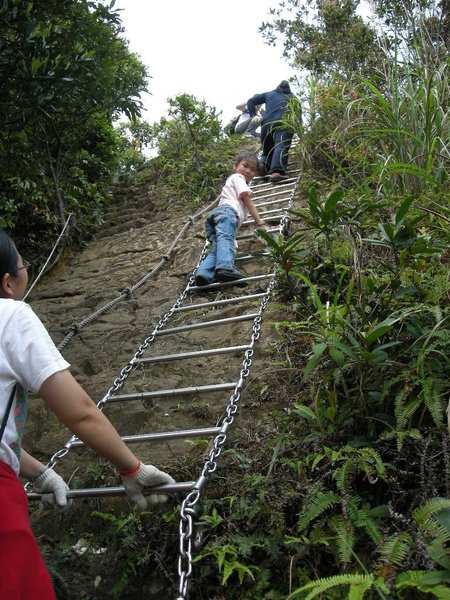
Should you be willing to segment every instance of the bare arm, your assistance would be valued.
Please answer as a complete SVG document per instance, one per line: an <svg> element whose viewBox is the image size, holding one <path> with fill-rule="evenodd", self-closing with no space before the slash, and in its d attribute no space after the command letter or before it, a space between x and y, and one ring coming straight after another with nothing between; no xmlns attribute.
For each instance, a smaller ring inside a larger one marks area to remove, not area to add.
<svg viewBox="0 0 450 600"><path fill-rule="evenodd" d="M242 112L246 110L247 109L247 105L244 101L244 103L238 104L236 107L236 109L242 111Z"/></svg>
<svg viewBox="0 0 450 600"><path fill-rule="evenodd" d="M138 460L128 448L106 416L98 409L93 401L73 377L67 369L51 375L42 385L39 392L41 397L60 422L67 427L87 445L109 461L121 472L130 472L136 467Z"/></svg>
<svg viewBox="0 0 450 600"><path fill-rule="evenodd" d="M249 192L241 192L241 198L245 205L246 205L247 209L251 216L254 220L257 226L265 226L266 222L260 218L259 214Z"/></svg>
<svg viewBox="0 0 450 600"><path fill-rule="evenodd" d="M28 453L25 450L21 449L20 460L20 475L28 480L35 479L44 468L44 464L43 464Z"/></svg>

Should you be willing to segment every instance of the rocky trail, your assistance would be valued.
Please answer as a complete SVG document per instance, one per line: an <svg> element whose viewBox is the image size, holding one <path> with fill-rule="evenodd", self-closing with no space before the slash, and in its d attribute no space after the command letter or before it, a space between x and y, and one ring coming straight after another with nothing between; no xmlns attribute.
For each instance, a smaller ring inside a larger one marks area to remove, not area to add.
<svg viewBox="0 0 450 600"><path fill-rule="evenodd" d="M81 252L68 258L51 274L41 280L27 299L46 326L57 346L63 341L62 353L71 364L71 372L96 402L104 398L114 381L183 292L200 257L205 243L203 224L206 212L192 219L202 208L171 204L163 192L118 186L102 227ZM189 290L184 301L159 331L146 350L138 355L144 360L131 370L118 394L132 397L123 401L107 401L103 410L122 436L215 428L223 416L242 368L243 348L250 343L255 329L254 321L273 269L272 260L260 256L266 249L250 223L239 232L238 267L253 279L245 289L215 284L210 288ZM245 378L234 427L250 439L259 418L270 410L270 399L264 391L271 372L276 339L269 324L278 308L269 304L255 349L249 376ZM198 434L194 436L164 436L163 440L139 441L132 449L143 461L152 463L175 475L177 482L184 480L178 471L180 457L190 456L191 473L200 475L212 437ZM57 422L40 400L32 401L23 446L46 462L70 439L71 434ZM89 450L77 447L70 450L55 467L73 488L117 485L117 474ZM268 216L277 217L279 203L285 204L293 192L293 184L277 186L261 182L254 189L271 204L261 210L271 210ZM183 360L156 360L151 358L171 355L189 353ZM112 301L113 305L90 322L88 317ZM204 350L231 347L239 349L209 355ZM184 226L186 231L168 257L167 252ZM152 277L145 278L165 256L162 266ZM103 510L107 501L97 500L96 505ZM38 530L42 525L38 516L33 516ZM231 430L226 444L234 444Z"/></svg>
<svg viewBox="0 0 450 600"><path fill-rule="evenodd" d="M143 278L160 261L181 229L195 212L189 206L172 206L169 201L154 197L138 188L118 188L112 205L100 230L83 251L65 261L56 272L41 281L27 299L47 327L57 346L72 326L119 296L124 290ZM203 214L193 222L177 245L168 264L127 297L78 331L62 350L76 378L96 402L104 396L114 380L161 318L169 310L186 286L188 278L198 261L204 245ZM105 412L122 435L214 426L222 414L230 392L212 391L206 394L173 395L106 404ZM208 356L167 363L139 365L122 391L165 390L207 385L213 376L216 384L236 381L243 353L232 360L229 355ZM251 320L159 336L144 356L160 355L249 343L253 324ZM70 438L69 433L55 423L40 402L35 402L29 419L25 441L30 451L48 457ZM221 320L254 313L260 301L258 297L247 301L207 307L198 311L186 311L174 315L168 324L171 328L195 321ZM229 286L190 294L185 303L196 304L246 295L262 294L267 286L267 279L251 282L245 291ZM170 462L170 458L185 451L187 441L174 439L138 448L142 456L158 464ZM264 249L262 242L251 235L252 229L250 225L243 228L239 254L244 256ZM270 271L272 265L251 259L238 264L249 277ZM262 338L247 386L267 361L263 356L270 348Z"/></svg>

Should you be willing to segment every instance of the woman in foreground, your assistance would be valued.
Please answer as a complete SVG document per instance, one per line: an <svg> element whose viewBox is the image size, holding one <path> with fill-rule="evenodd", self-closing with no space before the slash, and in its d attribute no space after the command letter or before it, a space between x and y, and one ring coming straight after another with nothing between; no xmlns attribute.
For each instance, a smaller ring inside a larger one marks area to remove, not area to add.
<svg viewBox="0 0 450 600"><path fill-rule="evenodd" d="M3 566L0 581L0 598L11 600L50 600L55 598L51 580L31 530L26 493L19 476L32 481L37 492L46 494L44 498L47 504L64 509L67 505L67 485L57 473L44 465L20 447L26 419L28 391L37 393L58 419L65 426L88 446L112 463L120 473L127 496L143 511L148 502L142 492L145 487L174 483L171 476L151 465L144 465L127 447L113 426L69 372L69 365L58 351L45 328L28 304L22 301L28 280L27 267L11 239L4 230L0 230L0 508L0 562ZM150 499L154 502L167 500L165 495L153 495Z"/></svg>

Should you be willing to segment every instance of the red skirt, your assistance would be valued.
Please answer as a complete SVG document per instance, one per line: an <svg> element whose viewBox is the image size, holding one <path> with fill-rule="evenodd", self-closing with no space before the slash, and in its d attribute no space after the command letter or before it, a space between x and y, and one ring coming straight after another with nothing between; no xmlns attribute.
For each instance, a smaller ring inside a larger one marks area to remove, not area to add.
<svg viewBox="0 0 450 600"><path fill-rule="evenodd" d="M26 493L22 484L12 469L0 460L0 563L1 567L0 584L0 599L15 600L56 600L56 598L51 579L31 529L28 511L28 502Z"/></svg>

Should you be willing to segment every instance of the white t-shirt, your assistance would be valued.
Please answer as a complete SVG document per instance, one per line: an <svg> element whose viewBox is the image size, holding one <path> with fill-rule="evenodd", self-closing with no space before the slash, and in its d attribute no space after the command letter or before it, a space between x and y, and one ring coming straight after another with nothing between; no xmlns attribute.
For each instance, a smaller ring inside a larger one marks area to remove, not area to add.
<svg viewBox="0 0 450 600"><path fill-rule="evenodd" d="M247 192L251 194L253 193L242 174L233 173L226 181L221 193L219 205L227 204L236 210L238 217L238 227L240 227L248 214L246 206L241 199L242 192Z"/></svg>
<svg viewBox="0 0 450 600"><path fill-rule="evenodd" d="M0 445L0 460L8 464L18 475L20 466L20 448L24 430L28 403L28 390L36 393L48 377L69 367L69 363L62 357L50 337L44 326L28 304L16 300L0 298L0 424L3 419L13 387L17 383L15 397Z"/></svg>
<svg viewBox="0 0 450 600"><path fill-rule="evenodd" d="M247 128L249 122L250 122L251 118L249 113L248 110L244 110L246 111L243 111L238 120L235 126L235 133L239 134L240 133L244 133Z"/></svg>

